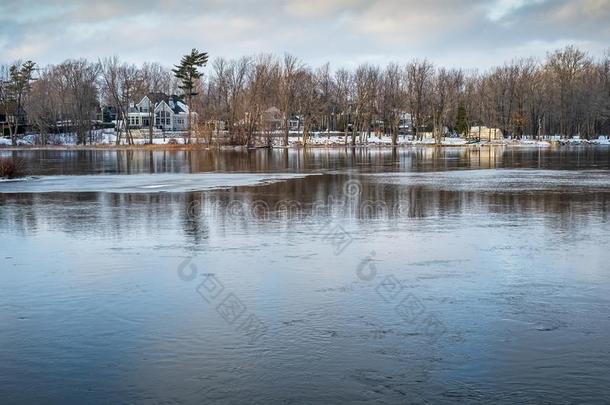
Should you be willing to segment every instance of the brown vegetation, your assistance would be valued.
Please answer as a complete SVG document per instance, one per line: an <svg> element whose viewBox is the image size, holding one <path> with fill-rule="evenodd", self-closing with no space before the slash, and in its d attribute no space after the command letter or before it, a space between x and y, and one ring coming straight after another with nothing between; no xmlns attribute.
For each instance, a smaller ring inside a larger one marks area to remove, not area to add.
<svg viewBox="0 0 610 405"><path fill-rule="evenodd" d="M273 132L288 141L289 125L296 126L306 142L309 133L315 131L336 131L344 133L346 144L365 139L371 132L390 134L395 143L398 131L404 131L401 114L410 113L412 132L418 137L423 133L433 133L438 141L445 130L467 134L470 127L481 126L500 129L506 136L580 135L585 138L610 133L610 50L599 59L572 46L547 54L545 59L519 59L483 72L435 66L426 60L383 66L364 64L352 69L331 69L329 64L314 69L292 56L278 57L267 55L230 60L218 58L211 65L192 98L190 109L197 113L201 122L197 129L198 142L221 145L225 144L244 145L265 144ZM44 145L44 136L56 123L69 123L76 132L79 145L90 143L91 118L100 110L99 101L123 115L131 103L151 92L180 93L177 81L168 69L156 64L132 65L120 62L115 58L92 63L84 60L71 60L41 69L39 78L32 83L23 103L30 125L40 133ZM7 103L12 93L9 88L0 93ZM125 127L124 139L134 144L129 129ZM272 119L267 119L270 108L278 111Z"/></svg>
<svg viewBox="0 0 610 405"><path fill-rule="evenodd" d="M4 158L0 158L0 178L15 178L24 176L24 165L22 159Z"/></svg>

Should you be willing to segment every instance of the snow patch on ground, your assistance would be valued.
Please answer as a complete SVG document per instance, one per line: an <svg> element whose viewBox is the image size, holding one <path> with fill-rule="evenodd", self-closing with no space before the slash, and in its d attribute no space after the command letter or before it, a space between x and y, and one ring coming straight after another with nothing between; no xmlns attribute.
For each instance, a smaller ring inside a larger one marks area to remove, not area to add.
<svg viewBox="0 0 610 405"><path fill-rule="evenodd" d="M567 139L556 136L547 137L543 140L537 140L525 136L520 138L495 140L491 141L469 141L462 138L444 137L440 144L444 146L464 146L507 145L511 146L544 148L552 146L553 143L558 144L578 145L587 144L610 145L610 139L606 136L600 136L596 139L590 141L581 139L577 136ZM329 133L321 132L312 132L307 140L307 145L314 146L346 146L346 138L343 133L333 132ZM182 132L164 132L155 128L152 141L153 145L184 144L186 133ZM114 129L99 129L91 132L91 136L87 138L87 145L91 140L93 145L116 145L117 135ZM388 135L371 134L370 136L356 137L356 146L392 146L392 137ZM47 141L48 145L67 146L76 146L76 137L74 133L48 134ZM397 139L397 145L402 146L429 145L436 145L435 139L430 138L417 140L411 135L400 135ZM276 133L269 139L263 135L256 136L256 146L267 146L269 141L273 147L286 147L283 135ZM149 134L147 129L132 130L134 145L144 145L149 144ZM296 147L304 145L302 133L290 132L288 140L288 146ZM37 134L23 136L18 142L18 146L31 146L39 144ZM11 140L7 138L0 138L0 147L8 147L12 146ZM127 145L126 134L122 133L120 145ZM352 138L350 133L347 138L347 145L351 145Z"/></svg>

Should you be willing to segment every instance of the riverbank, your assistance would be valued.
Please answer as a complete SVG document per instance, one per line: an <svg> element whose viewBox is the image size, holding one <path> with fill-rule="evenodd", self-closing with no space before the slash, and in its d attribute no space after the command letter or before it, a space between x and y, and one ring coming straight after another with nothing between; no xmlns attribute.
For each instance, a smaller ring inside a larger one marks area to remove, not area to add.
<svg viewBox="0 0 610 405"><path fill-rule="evenodd" d="M541 141L539 142L482 143L448 144L419 143L399 144L395 146L384 144L358 144L354 145L336 144L317 144L281 146L257 146L249 147L237 145L220 145L194 144L185 144L173 145L165 144L105 145L101 144L85 145L45 145L47 146L34 145L6 146L0 147L0 151L45 150L146 150L155 151L159 150L176 151L201 150L230 150L241 151L261 149L302 149L306 148L317 149L323 149L327 148L336 149L348 148L365 149L389 149L396 148L400 149L415 148L479 148L498 147L521 148L546 148L567 146L564 144ZM594 143L581 143L574 146L594 146L599 145Z"/></svg>
<svg viewBox="0 0 610 405"><path fill-rule="evenodd" d="M493 139L476 141L457 137L444 137L439 145L433 138L416 139L411 135L399 135L394 146L392 136L375 134L356 136L353 145L351 135L346 138L344 133L313 132L304 140L301 133L291 132L288 138L288 146L286 146L284 136L279 134L259 134L253 139L254 144L249 147L242 145L229 145L227 134L220 134L213 137L210 144L206 138L193 136L190 143L186 145L186 134L182 132L155 133L151 143L148 135L141 132L134 133L133 144L129 145L123 137L117 146L117 134L111 129L92 130L91 136L87 137L88 145L77 145L75 133L48 134L46 146L40 146L40 137L34 133L19 138L17 146L13 146L8 138L0 138L0 149L105 149L187 150L194 149L238 149L323 147L343 148L348 147L406 147L423 146L427 147L502 146L527 147L548 147L562 145L580 145L595 144L610 145L610 136L600 136L594 140L586 140L576 136L569 138L562 138L558 136L544 136L539 140L528 135L517 139Z"/></svg>

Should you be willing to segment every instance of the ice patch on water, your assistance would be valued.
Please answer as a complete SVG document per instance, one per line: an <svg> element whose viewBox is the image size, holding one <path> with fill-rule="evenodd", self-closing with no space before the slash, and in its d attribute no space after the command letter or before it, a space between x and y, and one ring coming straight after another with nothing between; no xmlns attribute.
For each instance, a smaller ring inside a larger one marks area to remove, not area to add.
<svg viewBox="0 0 610 405"><path fill-rule="evenodd" d="M281 173L277 174L251 173L199 173L193 174L171 173L163 174L127 175L89 175L32 177L18 181L9 181L0 183L0 193L38 193L61 192L95 192L118 193L155 193L159 192L176 193L200 191L229 188L240 186L256 186L305 177L312 174Z"/></svg>
<svg viewBox="0 0 610 405"><path fill-rule="evenodd" d="M29 180L36 179L36 177L28 176L27 177L11 178L0 178L0 183L10 183L27 181ZM1 193L1 189L0 191Z"/></svg>
<svg viewBox="0 0 610 405"><path fill-rule="evenodd" d="M598 191L610 191L610 170L587 170L581 171L553 170L517 169L489 169L487 170L464 170L433 172L372 173L363 175L380 183L393 184L403 186L419 186L445 190L481 192L509 192L513 193L539 191L583 192Z"/></svg>
<svg viewBox="0 0 610 405"><path fill-rule="evenodd" d="M142 186L142 188L154 189L157 188L169 187L172 185L170 184L158 184L160 185L156 185Z"/></svg>

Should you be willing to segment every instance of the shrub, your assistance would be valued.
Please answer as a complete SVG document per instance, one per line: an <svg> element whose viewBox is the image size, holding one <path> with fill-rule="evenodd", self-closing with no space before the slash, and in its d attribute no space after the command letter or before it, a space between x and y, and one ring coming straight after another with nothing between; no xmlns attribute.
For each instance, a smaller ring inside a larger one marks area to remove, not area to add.
<svg viewBox="0 0 610 405"><path fill-rule="evenodd" d="M23 168L24 166L22 161L18 159L6 158L0 158L0 178L14 178L23 176Z"/></svg>

